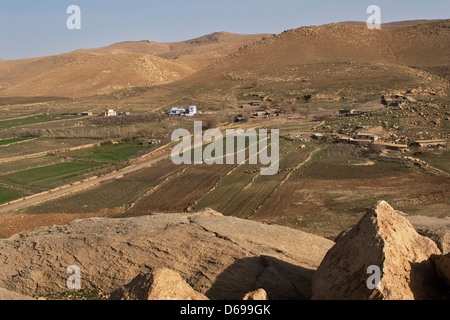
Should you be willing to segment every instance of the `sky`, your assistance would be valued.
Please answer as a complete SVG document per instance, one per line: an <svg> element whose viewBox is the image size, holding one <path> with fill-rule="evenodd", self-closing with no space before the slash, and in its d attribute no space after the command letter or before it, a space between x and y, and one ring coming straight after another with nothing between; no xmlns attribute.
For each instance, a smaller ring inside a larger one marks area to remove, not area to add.
<svg viewBox="0 0 450 320"><path fill-rule="evenodd" d="M83 48L96 48L123 41L131 41L148 40L160 42L172 42L186 40L219 31L247 34L267 33L273 34L300 27L347 21L367 21L370 15L366 12L369 5L378 5L381 10L381 23L397 21L424 19L450 19L450 0L419 1L415 0L324 0L307 1L299 0L70 0L0 0L0 59L9 60L52 55L68 52ZM80 29L69 30L66 23L72 14L67 12L67 8L72 5L77 5L80 9Z"/></svg>

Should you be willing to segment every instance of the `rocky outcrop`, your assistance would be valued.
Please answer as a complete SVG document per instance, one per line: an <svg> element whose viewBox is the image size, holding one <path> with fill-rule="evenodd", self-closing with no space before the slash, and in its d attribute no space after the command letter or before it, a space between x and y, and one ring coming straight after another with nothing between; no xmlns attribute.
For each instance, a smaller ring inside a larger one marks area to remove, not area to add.
<svg viewBox="0 0 450 320"><path fill-rule="evenodd" d="M443 254L446 254L450 252L450 217L440 218L431 217L423 216L411 216L405 215L409 222L411 223L418 233L431 239L435 242Z"/></svg>
<svg viewBox="0 0 450 320"><path fill-rule="evenodd" d="M327 254L315 273L312 285L313 299L347 299L351 300L368 299L385 299L398 300L421 299L438 299L442 296L439 290L439 283L433 263L429 258L433 255L439 255L440 251L433 241L418 234L406 218L402 217L385 201L380 201L364 216L356 226L341 236L333 247ZM376 267L380 272L379 281L372 282L371 276L376 274ZM374 288L368 283L377 285Z"/></svg>
<svg viewBox="0 0 450 320"><path fill-rule="evenodd" d="M450 255L442 255L434 241L417 233L408 220L383 200L365 214L358 224L346 230L333 242L321 237L284 227L224 216L210 209L195 213L173 214L157 214L143 217L120 219L91 219L77 220L64 226L45 227L0 240L0 299L26 299L67 292L69 280L79 271L81 290L100 290L114 300L200 300L208 299L243 300L354 299L450 299Z"/></svg>
<svg viewBox="0 0 450 320"><path fill-rule="evenodd" d="M162 268L149 273L140 275L135 278L128 284L123 286L112 293L109 300L208 300L208 298L202 294L196 291L185 282L178 273L166 268Z"/></svg>
<svg viewBox="0 0 450 320"><path fill-rule="evenodd" d="M0 287L31 296L42 296L52 293L68 292L67 281L74 273L67 273L67 268L74 265L78 267L81 275L81 288L99 290L105 293L110 293L129 283L139 274L147 274L153 270L168 268L179 274L184 281L196 291L211 299L241 299L249 292L263 288L271 299L309 299L311 295L311 283L313 274L328 250L333 246L333 242L321 237L284 227L224 216L212 210L197 213L175 214L164 214L122 219L108 219L94 218L74 221L64 226L43 227L0 240Z"/></svg>

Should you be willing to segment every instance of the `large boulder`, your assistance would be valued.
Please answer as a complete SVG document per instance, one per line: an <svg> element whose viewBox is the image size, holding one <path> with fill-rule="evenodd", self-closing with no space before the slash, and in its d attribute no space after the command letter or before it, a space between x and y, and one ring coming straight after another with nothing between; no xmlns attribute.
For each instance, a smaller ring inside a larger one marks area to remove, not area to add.
<svg viewBox="0 0 450 320"><path fill-rule="evenodd" d="M441 218L422 216L412 216L404 215L414 227L418 233L431 239L435 242L443 254L446 254L450 252L450 217Z"/></svg>
<svg viewBox="0 0 450 320"><path fill-rule="evenodd" d="M112 300L208 300L208 298L202 294L196 291L184 281L178 273L166 268L161 268L146 274L139 275L128 284L121 287L112 293L109 299Z"/></svg>
<svg viewBox="0 0 450 320"><path fill-rule="evenodd" d="M241 299L249 292L263 288L271 299L310 299L312 276L328 250L333 246L333 242L322 237L284 227L224 216L210 209L197 213L173 214L156 214L148 216L119 219L96 218L77 220L62 226L43 227L0 240L0 287L31 296L44 296L50 293L68 292L67 278L76 276L74 268L68 270L68 266L77 266L80 274L81 290L95 289L108 294L129 283L139 274L147 274L151 270L168 268L176 272L196 291L211 299Z"/></svg>
<svg viewBox="0 0 450 320"><path fill-rule="evenodd" d="M439 287L439 282L430 256L441 254L434 241L418 234L408 220L400 215L386 201L380 201L366 213L356 226L341 236L333 247L326 255L313 277L312 294L312 299L344 299L349 300L376 299L399 300L426 299L438 299L442 296ZM380 281L373 281L376 277L377 267L380 272Z"/></svg>

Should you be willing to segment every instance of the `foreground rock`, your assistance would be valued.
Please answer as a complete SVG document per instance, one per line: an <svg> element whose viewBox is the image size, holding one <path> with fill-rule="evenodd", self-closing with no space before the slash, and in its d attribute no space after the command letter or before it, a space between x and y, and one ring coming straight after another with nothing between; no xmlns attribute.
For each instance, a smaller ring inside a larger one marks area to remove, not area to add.
<svg viewBox="0 0 450 320"><path fill-rule="evenodd" d="M440 299L439 282L436 274L433 262L429 260L432 255L440 255L440 251L433 241L418 234L406 218L400 216L386 201L380 201L364 216L356 226L340 237L335 245L327 254L314 276L312 285L313 299L346 299L350 300L369 299L387 299L398 300L421 299ZM381 272L381 280L378 284L378 289L369 289L367 283L373 273L367 274L369 266L378 266Z"/></svg>
<svg viewBox="0 0 450 320"><path fill-rule="evenodd" d="M146 274L140 275L135 278L128 284L113 292L110 297L110 300L207 300L208 298L202 294L197 292L184 281L179 274L167 268L162 268Z"/></svg>
<svg viewBox="0 0 450 320"><path fill-rule="evenodd" d="M33 298L28 296L24 295L14 292L7 290L3 288L0 288L0 300L34 300Z"/></svg>
<svg viewBox="0 0 450 320"><path fill-rule="evenodd" d="M196 291L211 299L241 299L249 292L263 288L271 299L309 299L311 295L311 283L313 274L327 252L335 243L322 237L283 227L223 216L211 210L198 213L178 214L158 214L150 216L122 219L104 219L96 218L73 221L67 225L39 228L0 241L0 287L23 294L38 296L69 291L66 285L68 279L67 268L75 264L81 271L81 289L97 289L108 294L131 282L137 275L161 268L168 268L178 273L184 281Z"/></svg>
<svg viewBox="0 0 450 320"><path fill-rule="evenodd" d="M414 227L418 233L431 239L435 242L444 255L450 252L450 217L443 218L439 218L422 216L405 216Z"/></svg>

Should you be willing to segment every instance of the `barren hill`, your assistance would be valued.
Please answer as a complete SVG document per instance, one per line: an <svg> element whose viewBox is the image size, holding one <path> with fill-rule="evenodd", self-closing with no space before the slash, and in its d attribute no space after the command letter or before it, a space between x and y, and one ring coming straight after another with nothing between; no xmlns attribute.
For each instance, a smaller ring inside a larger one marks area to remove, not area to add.
<svg viewBox="0 0 450 320"><path fill-rule="evenodd" d="M147 41L118 43L104 48L84 50L57 56L16 61L0 61L0 96L63 96L76 97L108 93L116 90L138 86L150 88L141 98L161 98L164 102L162 95L177 93L181 97L191 97L202 101L233 100L243 92L235 92L240 88L256 88L267 95L288 95L301 96L304 92L320 99L336 101L344 97L351 98L364 96L373 97L390 90L406 90L420 87L442 92L448 88L450 52L450 20L432 21L410 21L386 24L379 30L370 30L362 23L349 22L289 30L277 35L242 35L220 32L194 39L175 43L159 43ZM166 84L169 91L160 92L152 86Z"/></svg>
<svg viewBox="0 0 450 320"><path fill-rule="evenodd" d="M79 50L76 52L84 52L100 54L133 53L149 54L186 64L198 70L219 59L233 53L243 46L254 42L262 38L265 34L247 35L224 32L217 32L185 41L161 43L150 41L132 41L117 43L110 46L95 49Z"/></svg>
<svg viewBox="0 0 450 320"><path fill-rule="evenodd" d="M74 53L56 56L18 61L8 61L0 62L0 95L5 96L55 96L76 97L97 94L108 93L122 88L157 85L175 81L195 71L190 67L158 57L144 54L129 54L99 55Z"/></svg>
<svg viewBox="0 0 450 320"><path fill-rule="evenodd" d="M259 39L263 35L242 35L227 33L217 33L186 41L170 43L160 43L148 41L116 43L110 46L101 48L80 50L70 53L46 57L20 60L0 61L0 96L52 96L75 97L87 96L97 94L106 94L116 90L133 87L141 87L158 85L176 81L199 70L218 59L236 51L239 47Z"/></svg>
<svg viewBox="0 0 450 320"><path fill-rule="evenodd" d="M344 96L377 95L387 90L405 90L418 87L432 88L436 91L445 90L448 86L448 82L450 55L450 20L421 23L392 24L380 30L369 30L365 25L346 23L332 24L315 27L306 27L290 30L278 35L267 36L240 49L235 53L215 63L205 70L194 74L178 83L178 86L210 88L210 87L222 88L222 94L239 87L257 88L268 95L289 92L299 94L306 92L334 99L339 99ZM204 96L205 100L214 98Z"/></svg>

